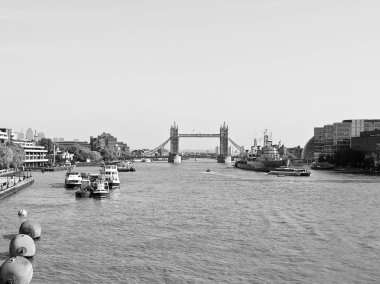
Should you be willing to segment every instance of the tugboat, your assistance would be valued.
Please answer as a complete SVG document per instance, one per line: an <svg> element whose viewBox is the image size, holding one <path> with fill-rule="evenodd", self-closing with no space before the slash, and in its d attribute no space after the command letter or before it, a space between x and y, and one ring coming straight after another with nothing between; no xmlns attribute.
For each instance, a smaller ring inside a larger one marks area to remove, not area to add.
<svg viewBox="0 0 380 284"><path fill-rule="evenodd" d="M235 167L242 169L256 171L269 172L274 169L286 165L286 159L282 159L276 147L272 145L272 140L270 135L266 129L264 135L264 143L262 149L260 149L260 146L257 146L257 142L255 138L255 143L254 148L256 152L249 155L244 156L241 160L235 162Z"/></svg>
<svg viewBox="0 0 380 284"><path fill-rule="evenodd" d="M108 182L101 178L97 180L95 184L95 188L94 188L92 193L92 197L97 198L104 198L109 197L110 193L110 190Z"/></svg>
<svg viewBox="0 0 380 284"><path fill-rule="evenodd" d="M91 181L88 179L82 179L82 181L81 188L76 191L75 196L78 197L92 197L93 191L92 184L91 186Z"/></svg>
<svg viewBox="0 0 380 284"><path fill-rule="evenodd" d="M108 182L109 189L112 189L120 187L120 182L118 174L118 170L117 165L105 165L101 168L100 172L100 176L107 182Z"/></svg>

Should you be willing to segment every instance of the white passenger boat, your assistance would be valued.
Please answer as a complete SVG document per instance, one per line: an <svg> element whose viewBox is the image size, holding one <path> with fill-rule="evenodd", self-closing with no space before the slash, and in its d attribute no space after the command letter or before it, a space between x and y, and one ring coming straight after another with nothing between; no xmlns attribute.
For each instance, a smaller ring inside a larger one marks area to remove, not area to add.
<svg viewBox="0 0 380 284"><path fill-rule="evenodd" d="M276 168L270 171L268 174L280 176L310 176L311 172L305 169L291 167L285 166L286 167L282 167Z"/></svg>
<svg viewBox="0 0 380 284"><path fill-rule="evenodd" d="M98 179L95 183L94 185L94 189L92 191L92 197L97 198L104 198L109 197L110 193L110 190L108 182L103 179Z"/></svg>
<svg viewBox="0 0 380 284"><path fill-rule="evenodd" d="M81 173L77 172L68 172L66 173L65 182L65 187L68 188L77 188L81 187L82 179Z"/></svg>
<svg viewBox="0 0 380 284"><path fill-rule="evenodd" d="M105 165L101 168L100 172L100 176L108 183L110 189L118 188L120 185L120 181L118 173L117 165Z"/></svg>

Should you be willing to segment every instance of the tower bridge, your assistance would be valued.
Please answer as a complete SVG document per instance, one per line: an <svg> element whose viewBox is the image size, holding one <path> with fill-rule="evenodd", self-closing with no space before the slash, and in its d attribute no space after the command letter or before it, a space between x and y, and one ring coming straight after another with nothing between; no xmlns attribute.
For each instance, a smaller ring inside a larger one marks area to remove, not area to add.
<svg viewBox="0 0 380 284"><path fill-rule="evenodd" d="M219 133L208 134L200 133L184 134L180 134L178 130L178 126L175 122L172 126L171 124L170 133L170 137L165 141L154 149L150 150L147 154L153 154L159 150L164 148L166 144L170 142L170 150L168 159L169 163L177 162L181 161L179 150L179 138L220 138L220 151L217 157L217 163L225 163L225 159L229 157L228 148L228 143L231 142L236 148L242 152L245 152L244 148L240 146L228 137L228 127L225 122L221 125Z"/></svg>

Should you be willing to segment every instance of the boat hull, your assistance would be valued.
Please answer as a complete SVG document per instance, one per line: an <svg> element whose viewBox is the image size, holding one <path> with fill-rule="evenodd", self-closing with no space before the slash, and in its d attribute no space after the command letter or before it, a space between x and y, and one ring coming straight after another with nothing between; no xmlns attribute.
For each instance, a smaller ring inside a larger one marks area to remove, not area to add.
<svg viewBox="0 0 380 284"><path fill-rule="evenodd" d="M92 195L93 198L105 198L109 197L110 193L109 195L109 192L103 192L105 191L100 192L98 191L94 191Z"/></svg>
<svg viewBox="0 0 380 284"><path fill-rule="evenodd" d="M133 168L122 168L118 167L118 172L133 172L136 170Z"/></svg>
<svg viewBox="0 0 380 284"><path fill-rule="evenodd" d="M250 161L245 163L239 161L235 163L235 167L240 169L256 171L263 172L269 172L274 169L282 166L286 165L286 161L284 160L281 160L277 161L270 161L266 162L256 161Z"/></svg>
<svg viewBox="0 0 380 284"><path fill-rule="evenodd" d="M272 175L283 176L310 176L310 173L298 173L294 172L290 173L282 172L281 172L272 171L268 173Z"/></svg>
<svg viewBox="0 0 380 284"><path fill-rule="evenodd" d="M65 187L70 189L74 189L82 187L81 186L81 182L76 183L72 182L74 183L65 183Z"/></svg>
<svg viewBox="0 0 380 284"><path fill-rule="evenodd" d="M76 197L90 197L92 196L92 192L88 190L78 190L77 192L76 190L76 194L75 192Z"/></svg>
<svg viewBox="0 0 380 284"><path fill-rule="evenodd" d="M110 189L113 189L121 187L120 186L120 182L115 182L109 181L108 184Z"/></svg>

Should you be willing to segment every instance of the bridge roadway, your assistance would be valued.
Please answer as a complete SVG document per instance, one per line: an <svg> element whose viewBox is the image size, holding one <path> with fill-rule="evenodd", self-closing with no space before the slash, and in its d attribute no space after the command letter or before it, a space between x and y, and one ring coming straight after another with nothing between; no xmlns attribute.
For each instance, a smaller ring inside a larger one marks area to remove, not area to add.
<svg viewBox="0 0 380 284"><path fill-rule="evenodd" d="M202 137L206 137L219 138L220 136L220 134L205 134L197 133L195 134L178 134L179 137L185 137L183 138L192 137L198 138Z"/></svg>

